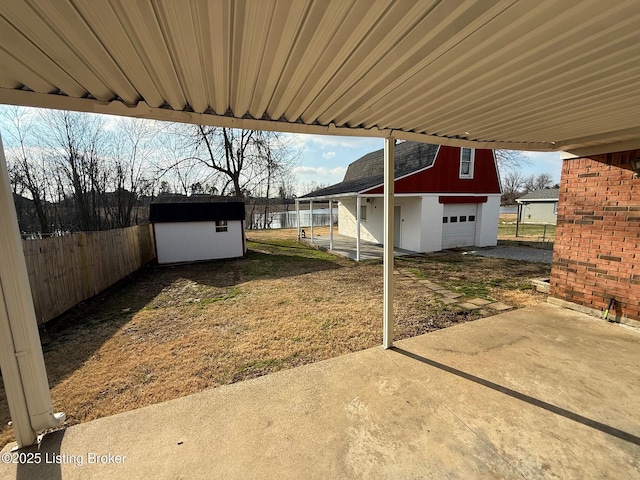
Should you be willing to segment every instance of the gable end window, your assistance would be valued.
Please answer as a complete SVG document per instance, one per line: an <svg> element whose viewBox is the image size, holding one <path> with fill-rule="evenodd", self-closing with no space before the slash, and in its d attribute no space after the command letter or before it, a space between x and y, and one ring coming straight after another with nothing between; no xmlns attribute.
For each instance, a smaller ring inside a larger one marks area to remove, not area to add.
<svg viewBox="0 0 640 480"><path fill-rule="evenodd" d="M219 220L215 222L216 233L217 232L226 232L228 231L228 227L227 220Z"/></svg>
<svg viewBox="0 0 640 480"><path fill-rule="evenodd" d="M474 173L474 169L475 149L469 148L461 148L460 165L459 177L462 179L473 179Z"/></svg>

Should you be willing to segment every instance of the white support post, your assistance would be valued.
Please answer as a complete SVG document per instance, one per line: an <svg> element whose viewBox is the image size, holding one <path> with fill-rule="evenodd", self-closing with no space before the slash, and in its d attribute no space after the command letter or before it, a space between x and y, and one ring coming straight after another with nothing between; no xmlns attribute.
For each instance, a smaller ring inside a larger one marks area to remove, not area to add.
<svg viewBox="0 0 640 480"><path fill-rule="evenodd" d="M18 448L35 444L37 440L37 433L49 428L61 426L66 416L62 413L53 413L53 409L37 324L12 193L8 175L2 142L0 137L0 365L13 427Z"/></svg>
<svg viewBox="0 0 640 480"><path fill-rule="evenodd" d="M314 229L313 210L313 200L310 200L309 206L310 216L311 216L310 221L310 233L311 243L314 243Z"/></svg>
<svg viewBox="0 0 640 480"><path fill-rule="evenodd" d="M299 201L297 198L295 201L296 215L297 235L297 239L299 242L301 238L300 217L300 208Z"/></svg>
<svg viewBox="0 0 640 480"><path fill-rule="evenodd" d="M361 232L361 198L362 198L359 194L357 197L357 203L356 208L357 212L356 219L357 217L356 228L356 261L360 261L361 249L361 244L360 240Z"/></svg>
<svg viewBox="0 0 640 480"><path fill-rule="evenodd" d="M331 199L329 199L329 220L330 224L329 237L330 242L328 243L330 244L329 249L333 251L333 218L332 203L333 203Z"/></svg>
<svg viewBox="0 0 640 480"><path fill-rule="evenodd" d="M384 139L384 232L383 275L384 280L383 289L383 348L387 349L393 347L393 329L394 319L393 315L394 283L393 273L394 269L394 154L395 140L392 136Z"/></svg>

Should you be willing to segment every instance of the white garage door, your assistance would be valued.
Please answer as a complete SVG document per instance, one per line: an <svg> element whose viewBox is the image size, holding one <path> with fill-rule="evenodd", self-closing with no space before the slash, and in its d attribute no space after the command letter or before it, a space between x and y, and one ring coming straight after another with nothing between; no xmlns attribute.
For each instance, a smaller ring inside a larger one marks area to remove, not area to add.
<svg viewBox="0 0 640 480"><path fill-rule="evenodd" d="M443 214L443 232L442 249L468 246L473 246L475 242L477 204L445 204Z"/></svg>

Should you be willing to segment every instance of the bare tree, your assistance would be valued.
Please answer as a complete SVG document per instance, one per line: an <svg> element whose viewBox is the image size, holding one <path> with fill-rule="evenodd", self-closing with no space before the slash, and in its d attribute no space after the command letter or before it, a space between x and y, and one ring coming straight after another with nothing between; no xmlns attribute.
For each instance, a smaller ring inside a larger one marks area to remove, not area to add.
<svg viewBox="0 0 640 480"><path fill-rule="evenodd" d="M105 117L94 114L9 107L0 107L0 125L3 131L17 208L21 214L19 220L22 231L32 233L47 233L60 230L95 230L124 227L145 219L148 210L141 208L141 196L148 203L160 181L153 166L169 151L165 139L173 137L165 132L167 127L160 123L147 120ZM202 182L202 187L207 191L214 190L213 186ZM160 134L164 134L163 141L159 141Z"/></svg>
<svg viewBox="0 0 640 480"><path fill-rule="evenodd" d="M523 179L523 183L522 186L526 194L527 192L548 188L552 185L552 178L550 174L546 173L542 173L537 175L532 174Z"/></svg>
<svg viewBox="0 0 640 480"><path fill-rule="evenodd" d="M294 199L297 195L297 191L296 178L292 171L290 171L281 176L281 177L278 189L278 196L281 200Z"/></svg>
<svg viewBox="0 0 640 480"><path fill-rule="evenodd" d="M42 115L42 125L46 130L42 132L41 141L47 144L55 163L62 173L74 201L74 217L68 227L83 230L99 230L104 227L105 219L101 208L103 204L102 199L108 183L108 170L104 164L104 118L94 115L64 111L44 111Z"/></svg>
<svg viewBox="0 0 640 480"><path fill-rule="evenodd" d="M501 200L503 204L508 205L514 204L516 199L522 194L521 190L524 180L523 176L518 171L510 171L502 176L502 195Z"/></svg>
<svg viewBox="0 0 640 480"><path fill-rule="evenodd" d="M221 191L222 195L230 193L237 196L243 195L250 180L245 172L251 168L250 154L259 132L248 130L242 130L196 125L193 129L193 140L195 144L195 158L203 165L214 172L222 175L226 181Z"/></svg>
<svg viewBox="0 0 640 480"><path fill-rule="evenodd" d="M330 185L326 183L320 183L315 181L305 182L305 183L301 184L298 190L299 196L302 196L327 187Z"/></svg>
<svg viewBox="0 0 640 480"><path fill-rule="evenodd" d="M61 111L43 111L36 113L28 109L0 107L2 125L11 141L10 164L13 190L21 200L20 211L25 213L22 223L31 231L48 232L52 230L96 230L125 227L137 222L141 196L152 196L156 191L195 194L243 195L250 201L255 197L267 200L259 205L269 210L269 199L292 191L292 170L299 155L289 147L286 136L267 132L172 124L167 127L149 120L115 119L93 114Z"/></svg>
<svg viewBox="0 0 640 480"><path fill-rule="evenodd" d="M188 163L194 159L206 173L203 184L207 183L217 188L221 195L231 195L240 196L255 195L270 196L275 181L284 172L291 170L297 160L297 155L279 133L197 125L190 127L186 134L181 133L186 142L184 151L190 151L190 157L186 156L175 165Z"/></svg>
<svg viewBox="0 0 640 480"><path fill-rule="evenodd" d="M283 201L283 194L286 194L285 184L291 181L293 167L297 163L298 155L289 148L289 143L280 135L270 132L261 132L255 143L256 148L253 168L260 180L253 187L253 196L262 197L263 212L261 216L263 220L261 228L270 228L273 218L271 210L272 204ZM279 200L272 198L277 185L281 185L276 196Z"/></svg>
<svg viewBox="0 0 640 480"><path fill-rule="evenodd" d="M35 128L33 118L25 108L17 107L9 107L3 110L3 116L8 125L7 133L10 147L8 157L15 193L19 195L26 193L32 203L34 215L39 225L31 225L27 217L26 204L23 200L19 206L20 213L18 214L23 231L39 229L41 233L50 233L53 227L52 220L52 210L48 197L50 173L50 168L43 150L34 147L35 142L34 133Z"/></svg>
<svg viewBox="0 0 640 480"><path fill-rule="evenodd" d="M160 194L172 193L186 195L196 193L199 184L203 192L220 191L219 182L219 173L208 168L197 158L196 146L197 142L194 139L195 129L193 125L173 124L163 136L163 147L159 156L153 163L156 177L159 182Z"/></svg>
<svg viewBox="0 0 640 480"><path fill-rule="evenodd" d="M547 173L541 173L536 176L535 181L535 190L550 188L553 183L553 180L551 175Z"/></svg>
<svg viewBox="0 0 640 480"><path fill-rule="evenodd" d="M536 179L535 175L531 174L523 178L522 187L524 191L524 193L527 193L535 190Z"/></svg>
<svg viewBox="0 0 640 480"><path fill-rule="evenodd" d="M148 174L149 160L154 151L153 144L157 134L157 130L153 128L153 124L146 120L122 118L116 121L116 125L109 136L109 143L113 149L111 157L109 170L111 174L109 178L110 186L105 198L105 207L111 227L120 228L130 226L134 220L134 210L139 207L139 195L144 194L150 194L155 180ZM135 215L136 220L139 215Z"/></svg>
<svg viewBox="0 0 640 480"><path fill-rule="evenodd" d="M497 164L500 171L505 173L510 170L520 170L522 167L531 164L530 160L520 151L508 150L495 150L494 152Z"/></svg>

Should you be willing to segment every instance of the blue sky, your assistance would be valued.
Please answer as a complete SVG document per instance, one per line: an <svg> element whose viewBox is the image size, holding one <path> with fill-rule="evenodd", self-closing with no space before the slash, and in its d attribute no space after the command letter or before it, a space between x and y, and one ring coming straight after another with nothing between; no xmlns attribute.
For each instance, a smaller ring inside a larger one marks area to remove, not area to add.
<svg viewBox="0 0 640 480"><path fill-rule="evenodd" d="M299 164L294 170L299 185L314 181L318 183L333 184L341 181L349 163L372 151L383 148L383 140L379 138L327 136L319 135L313 135L291 134L291 140L295 148L302 152ZM529 165L522 165L522 172L525 177L531 174L549 173L552 177L554 184L560 182L561 164L561 152L522 152L529 160Z"/></svg>
<svg viewBox="0 0 640 480"><path fill-rule="evenodd" d="M348 137L321 135L282 134L289 139L294 149L300 153L300 159L294 170L298 191L302 186L311 182L318 184L334 184L342 181L348 165L357 159L370 152L383 148L383 139L367 137ZM522 172L525 177L531 174L548 173L553 177L553 183L558 183L560 179L561 163L559 152L546 153L534 152L523 152L530 160L529 165L522 165ZM117 117L104 116L107 120L106 127L109 128L109 119ZM27 109L32 114L36 113L38 109ZM4 111L8 107L0 107L0 114ZM2 127L3 116L0 115L0 127ZM12 128L6 124L8 129Z"/></svg>

